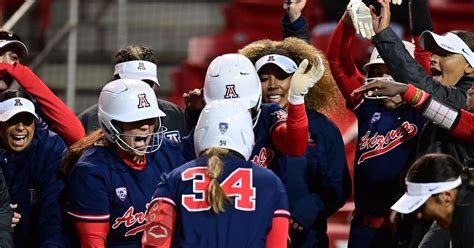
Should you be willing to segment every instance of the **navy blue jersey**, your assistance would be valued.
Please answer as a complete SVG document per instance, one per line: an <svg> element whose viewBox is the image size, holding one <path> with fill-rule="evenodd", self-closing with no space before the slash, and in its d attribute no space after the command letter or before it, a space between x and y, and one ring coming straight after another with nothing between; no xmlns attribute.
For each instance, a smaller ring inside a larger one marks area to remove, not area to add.
<svg viewBox="0 0 474 248"><path fill-rule="evenodd" d="M99 147L92 147L83 154L73 169L68 182L69 215L77 221L84 222L108 222L110 226L106 243L108 247L141 247L141 238L145 220L145 213L156 186L160 180L161 174L169 172L184 162L177 144L164 138L161 147L155 152L147 155L147 166L142 170L133 169L124 163L113 146Z"/></svg>
<svg viewBox="0 0 474 248"><path fill-rule="evenodd" d="M222 188L231 199L231 203L225 205L225 212L215 215L207 201L207 190L210 180L207 175L207 157L201 157L182 166L163 176L162 182L158 185L154 195L154 200L161 199L174 205L177 211L175 233L173 239L173 247L201 247L205 248L218 247L265 247L267 234L271 230L273 217L289 217L287 197L283 185L277 176L270 171L260 166L231 155L221 157L224 164L224 170L218 180Z"/></svg>
<svg viewBox="0 0 474 248"><path fill-rule="evenodd" d="M397 195L403 191L401 188L402 181L401 174L407 170L414 159L416 154L416 148L421 130L424 124L425 120L415 109L409 106L402 106L392 110L386 109L381 100L370 100L366 99L354 112L358 120L358 142L356 150L356 155L354 163L354 202L358 213L379 216L386 215L396 199Z"/></svg>
<svg viewBox="0 0 474 248"><path fill-rule="evenodd" d="M37 122L34 136L30 144L26 149L19 153L9 153L3 149L0 149L0 161L9 191L10 199L12 204L17 204L18 206L14 211L21 215L20 221L14 229L14 247L65 247L69 244L62 228L62 221L59 200L64 188L64 183L59 171L63 154L66 148L64 141L56 134L48 130L43 122Z"/></svg>
<svg viewBox="0 0 474 248"><path fill-rule="evenodd" d="M255 144L250 157L250 161L268 168L272 170L284 181L285 179L285 175L286 157L281 154L274 146L272 140L271 133L273 129L278 123L285 122L287 118L287 113L277 104L261 104L261 113L257 123L253 130L254 130L255 140ZM196 158L194 147L194 128L190 133L190 134L182 139L182 151L186 161L190 161Z"/></svg>
<svg viewBox="0 0 474 248"><path fill-rule="evenodd" d="M329 247L328 238L326 234L327 226L326 218L335 212L344 205L351 192L351 180L344 150L344 143L340 131L334 123L321 113L312 110L306 109L309 127L308 144L305 155L300 157L288 157L287 177L286 188L288 193L290 206L290 212L294 220L303 225L306 231L304 234L299 231L290 230L290 235L292 240L292 244L296 247Z"/></svg>

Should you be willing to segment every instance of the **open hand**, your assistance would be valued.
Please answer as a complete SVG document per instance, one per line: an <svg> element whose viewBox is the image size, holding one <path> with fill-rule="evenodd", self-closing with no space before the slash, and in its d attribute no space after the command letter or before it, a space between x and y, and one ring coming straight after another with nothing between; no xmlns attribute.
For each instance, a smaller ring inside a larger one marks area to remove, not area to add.
<svg viewBox="0 0 474 248"><path fill-rule="evenodd" d="M188 91L188 93L183 93L183 97L185 105L186 108L190 110L201 110L204 108L205 104L203 94L203 89L196 89Z"/></svg>
<svg viewBox="0 0 474 248"><path fill-rule="evenodd" d="M379 0L376 2L380 3L381 7L380 11L380 15L377 15L375 7L371 5L370 7L370 11L372 20L372 24L375 34L377 34L389 27L390 23L391 16L390 7L389 2L390 4L390 0Z"/></svg>
<svg viewBox="0 0 474 248"><path fill-rule="evenodd" d="M406 84L401 83L390 80L382 79L377 79L370 83L360 87L352 92L352 95L364 93L366 93L368 97L387 96L391 97L399 94L403 94L407 91L408 87Z"/></svg>
<svg viewBox="0 0 474 248"><path fill-rule="evenodd" d="M291 23L297 19L301 16L303 8L305 7L307 0L284 0L283 8L288 11L287 12Z"/></svg>
<svg viewBox="0 0 474 248"><path fill-rule="evenodd" d="M352 22L357 33L358 34L367 39L371 39L373 35L375 35L372 22L371 10L360 0L351 0L347 7L347 12L351 18Z"/></svg>

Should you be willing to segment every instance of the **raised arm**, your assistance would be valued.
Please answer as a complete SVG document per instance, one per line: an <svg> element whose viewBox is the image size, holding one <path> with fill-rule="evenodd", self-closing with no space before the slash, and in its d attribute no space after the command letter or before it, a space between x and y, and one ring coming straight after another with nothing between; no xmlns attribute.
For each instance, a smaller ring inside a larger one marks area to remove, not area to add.
<svg viewBox="0 0 474 248"><path fill-rule="evenodd" d="M463 109L455 108L441 100L437 99L426 92L418 88L411 84L404 84L396 82L392 82L383 80L378 80L370 84L365 85L354 91L355 95L366 91L368 95L375 96L393 96L397 94L401 94L404 101L413 106L414 108L423 113L424 117L441 127L450 130L452 136L469 141L474 141L474 114Z"/></svg>
<svg viewBox="0 0 474 248"><path fill-rule="evenodd" d="M41 109L48 118L47 122L52 130L59 134L65 141L68 146L73 144L85 136L85 131L80 121L70 109L50 90L46 84L27 67L19 63L15 63L14 65L6 64L0 64L0 70L4 70L12 76L28 94L30 94L35 100L39 102Z"/></svg>
<svg viewBox="0 0 474 248"><path fill-rule="evenodd" d="M352 91L362 86L364 77L358 70L350 53L352 46L352 41L355 36L355 30L351 22L351 20L347 12L345 12L342 18L335 28L330 40L327 55L331 71L340 91L344 97L348 106L354 107L362 101L362 96L351 96Z"/></svg>
<svg viewBox="0 0 474 248"><path fill-rule="evenodd" d="M388 0L379 0L382 6L380 16L375 17L377 25L374 24L374 29L376 33L373 39L374 44L378 50L380 55L391 72L394 79L401 82L409 82L421 89L429 93L434 97L457 107L464 108L466 107L466 88L445 86L433 79L425 70L421 65L416 62L404 47L403 43L389 26L390 20L390 12Z"/></svg>
<svg viewBox="0 0 474 248"><path fill-rule="evenodd" d="M302 11L306 3L306 0L300 0L298 1L293 1L289 3L285 3L284 6L287 12L282 18L282 29L284 38L291 37L295 37L304 40L309 43L310 38L310 34L308 30L308 26L307 22L305 18L302 14Z"/></svg>

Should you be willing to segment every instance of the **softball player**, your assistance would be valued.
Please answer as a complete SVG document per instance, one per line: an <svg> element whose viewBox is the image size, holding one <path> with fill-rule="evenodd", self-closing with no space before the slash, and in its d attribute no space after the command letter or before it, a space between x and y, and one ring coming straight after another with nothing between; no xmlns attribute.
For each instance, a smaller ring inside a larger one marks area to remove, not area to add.
<svg viewBox="0 0 474 248"><path fill-rule="evenodd" d="M206 247L270 247L275 248L286 247L287 243L289 216L287 198L283 185L277 176L270 171L249 161L254 143L254 136L251 117L247 107L233 101L215 101L208 104L202 112L194 133L196 159L174 170L163 177L163 181L158 185L147 213L147 224L143 238L144 247Z"/></svg>
<svg viewBox="0 0 474 248"><path fill-rule="evenodd" d="M167 115L161 118L163 126L167 128L166 132L164 134L165 137L174 141L180 141L181 137L186 134L183 111L176 105L163 99L158 99L158 94L160 86L157 73L157 67L153 53L151 49L147 47L134 45L130 45L117 51L115 55L113 79L127 78L138 79L148 83L152 87L156 94L159 108ZM100 128L99 121L97 117L98 106L96 104L91 106L78 115L78 116L88 133L92 132Z"/></svg>
<svg viewBox="0 0 474 248"><path fill-rule="evenodd" d="M251 111L256 141L250 159L254 163L270 168L284 181L285 177L285 158L280 156L280 152L290 156L303 156L307 142L307 118L304 106L304 95L308 92L308 88L313 86L319 79L323 73L323 69L314 67L305 74L308 62L302 63L296 71L290 87L291 96L287 114L278 104L261 104L262 92L260 80L253 64L245 56L238 54L225 54L214 59L208 67L204 87L204 100L208 102L221 99L230 99L237 100ZM192 133L183 140L182 147L186 160L195 159Z"/></svg>
<svg viewBox="0 0 474 248"><path fill-rule="evenodd" d="M164 138L160 118L165 115L158 107L155 95L151 87L143 81L132 79L118 79L109 83L103 88L99 97L98 115L105 140L97 140L93 135L85 138L82 142L93 145L86 150L74 166L68 179L68 213L73 219L82 246L93 247L141 247L141 238L145 223L145 213L154 190L160 179L160 174L170 171L184 162L177 143ZM87 142L90 138L95 142Z"/></svg>

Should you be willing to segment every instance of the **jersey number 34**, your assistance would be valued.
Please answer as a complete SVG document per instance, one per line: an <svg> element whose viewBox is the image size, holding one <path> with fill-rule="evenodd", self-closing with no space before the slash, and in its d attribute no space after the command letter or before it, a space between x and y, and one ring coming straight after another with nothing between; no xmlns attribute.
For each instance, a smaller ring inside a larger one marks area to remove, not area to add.
<svg viewBox="0 0 474 248"><path fill-rule="evenodd" d="M233 171L228 177L224 179L220 185L228 197L235 197L235 208L242 211L255 211L255 202L256 190L253 186L252 177L252 170L247 168L240 168ZM202 211L206 211L211 208L207 200L208 188L210 183L210 179L207 175L207 167L193 167L195 168L190 168L181 173L181 177L183 181L193 180L193 190L194 194L182 194L182 205L189 211L193 212Z"/></svg>

